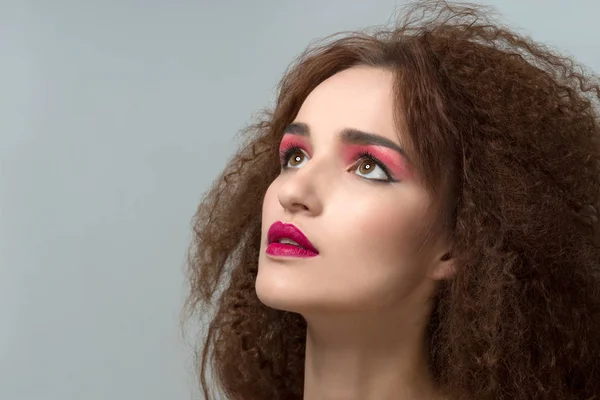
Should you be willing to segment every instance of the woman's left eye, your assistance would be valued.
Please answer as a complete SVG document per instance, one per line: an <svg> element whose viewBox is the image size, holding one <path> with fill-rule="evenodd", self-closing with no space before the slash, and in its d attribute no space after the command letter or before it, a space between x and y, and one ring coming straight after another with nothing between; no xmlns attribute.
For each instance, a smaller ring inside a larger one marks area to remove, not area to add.
<svg viewBox="0 0 600 400"><path fill-rule="evenodd" d="M371 156L366 156L368 157L363 157L357 161L355 169L356 174L366 179L380 181L389 182L393 181L393 180L386 168Z"/></svg>

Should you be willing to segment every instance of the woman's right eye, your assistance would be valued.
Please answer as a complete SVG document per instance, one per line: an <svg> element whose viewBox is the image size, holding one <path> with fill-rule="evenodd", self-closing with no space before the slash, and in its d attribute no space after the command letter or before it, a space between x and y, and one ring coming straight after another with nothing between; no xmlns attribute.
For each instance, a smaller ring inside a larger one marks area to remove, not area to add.
<svg viewBox="0 0 600 400"><path fill-rule="evenodd" d="M299 148L292 148L282 153L281 160L281 164L283 169L293 168L297 168L301 167L304 163L308 161L308 154L303 150Z"/></svg>

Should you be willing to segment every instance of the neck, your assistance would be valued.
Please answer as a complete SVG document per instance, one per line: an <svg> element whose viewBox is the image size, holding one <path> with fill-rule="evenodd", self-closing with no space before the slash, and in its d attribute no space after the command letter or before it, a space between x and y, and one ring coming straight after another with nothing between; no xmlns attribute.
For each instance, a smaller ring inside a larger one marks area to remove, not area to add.
<svg viewBox="0 0 600 400"><path fill-rule="evenodd" d="M437 399L435 386L428 368L428 354L425 331L428 318L413 317L407 321L407 316L396 313L369 315L330 315L310 316L306 318L308 323L306 349L304 398L312 400L354 399L369 400Z"/></svg>

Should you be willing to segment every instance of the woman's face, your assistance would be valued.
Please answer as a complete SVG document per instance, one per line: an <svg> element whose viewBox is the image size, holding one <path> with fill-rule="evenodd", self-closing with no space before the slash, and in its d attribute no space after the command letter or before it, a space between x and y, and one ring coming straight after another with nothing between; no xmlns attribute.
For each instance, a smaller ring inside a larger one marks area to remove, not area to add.
<svg viewBox="0 0 600 400"><path fill-rule="evenodd" d="M282 171L269 187L264 198L262 220L262 235L256 291L261 301L271 307L295 312L332 311L356 311L394 307L431 294L435 280L444 278L449 270L448 261L439 260L449 250L442 241L431 237L425 241L430 223L430 197L411 168L402 143L402 134L394 124L393 75L389 71L368 67L352 67L333 76L322 83L307 97L294 121L283 136L280 146ZM301 240L303 234L313 247ZM304 246L299 248L287 238Z"/></svg>

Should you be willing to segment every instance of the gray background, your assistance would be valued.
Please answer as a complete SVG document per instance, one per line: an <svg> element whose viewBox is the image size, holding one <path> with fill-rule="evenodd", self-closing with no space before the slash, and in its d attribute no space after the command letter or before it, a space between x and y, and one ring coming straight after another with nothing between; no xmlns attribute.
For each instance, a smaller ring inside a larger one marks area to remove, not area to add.
<svg viewBox="0 0 600 400"><path fill-rule="evenodd" d="M338 31L385 23L401 0L324 1L80 0L0 0L0 263L0 400L140 399L151 400L200 398L192 375L190 345L181 340L178 317L186 289L183 272L190 220L199 199L236 147L235 134L250 121L253 113L273 101L273 89L287 66L311 40ZM595 22L600 12L600 1L492 1L512 26L565 50L598 71L600 67L600 40Z"/></svg>

